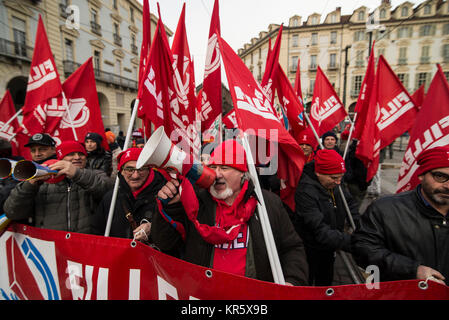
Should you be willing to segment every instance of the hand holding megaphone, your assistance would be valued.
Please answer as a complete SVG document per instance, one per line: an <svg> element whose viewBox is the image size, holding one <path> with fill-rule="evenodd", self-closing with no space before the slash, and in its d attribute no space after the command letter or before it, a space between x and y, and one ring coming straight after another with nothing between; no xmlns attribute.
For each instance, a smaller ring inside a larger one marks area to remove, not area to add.
<svg viewBox="0 0 449 320"><path fill-rule="evenodd" d="M169 202L165 204L172 204L180 201L180 197L178 189L180 185L180 182L176 179L172 179L172 180L167 182L159 191L157 195L159 199L160 198L162 202L166 202L168 201Z"/></svg>

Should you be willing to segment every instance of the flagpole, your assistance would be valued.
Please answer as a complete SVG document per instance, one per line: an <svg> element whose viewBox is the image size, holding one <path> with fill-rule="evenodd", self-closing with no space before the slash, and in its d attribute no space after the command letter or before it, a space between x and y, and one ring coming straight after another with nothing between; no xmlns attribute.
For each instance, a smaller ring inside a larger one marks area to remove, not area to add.
<svg viewBox="0 0 449 320"><path fill-rule="evenodd" d="M119 182L119 178L117 174L114 187L109 211L108 216L104 237L109 237L111 227L112 223L112 220L114 213L116 202L118 192ZM134 104L133 109L126 136L123 151L127 149L132 133L133 124L134 124L137 113L139 103L139 99L137 98L136 97Z"/></svg>
<svg viewBox="0 0 449 320"><path fill-rule="evenodd" d="M62 95L64 103L66 108L66 112L67 112L70 123L74 137L75 140L78 141L78 139L75 128L74 127L73 122L68 106L68 102L67 100L64 92L62 92Z"/></svg>
<svg viewBox="0 0 449 320"><path fill-rule="evenodd" d="M347 142L345 148L343 156L343 159L345 159L348 149L349 146L351 141L353 132L355 125L356 120L357 118L357 114L359 113L355 113L354 118L354 119L351 123L350 130Z"/></svg>
<svg viewBox="0 0 449 320"><path fill-rule="evenodd" d="M251 151L246 133L244 131L243 136L243 146L245 150L247 159L248 167L251 176L255 187L255 191L258 199L257 206L261 223L264 238L267 249L268 256L273 276L274 281L275 283L285 285L285 281L276 247L270 223L268 217L268 215L260 185Z"/></svg>
<svg viewBox="0 0 449 320"><path fill-rule="evenodd" d="M12 121L18 117L23 110L23 106L20 110L15 113L15 115L14 115L0 128L0 132L3 132L4 129L7 128L7 127Z"/></svg>

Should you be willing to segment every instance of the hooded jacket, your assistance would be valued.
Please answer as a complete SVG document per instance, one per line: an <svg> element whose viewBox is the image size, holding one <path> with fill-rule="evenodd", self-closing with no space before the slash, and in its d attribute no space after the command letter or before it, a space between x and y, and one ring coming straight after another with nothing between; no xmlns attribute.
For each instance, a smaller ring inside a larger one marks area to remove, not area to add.
<svg viewBox="0 0 449 320"><path fill-rule="evenodd" d="M268 191L262 190L274 238L285 280L295 285L307 285L308 280L308 266L302 241L295 231L279 197ZM176 248L182 248L183 260L206 267L211 267L213 263L214 246L202 239L192 222L188 220L181 203L165 206L164 210L170 217L184 225L186 232L186 239L184 243L179 233L158 213L153 217L152 238L155 243L163 252L174 252ZM274 282L263 235L259 214L256 208L254 215L248 220L249 234L245 276L265 281ZM215 225L216 203L207 190L202 189L197 192L199 204L198 221L203 224ZM254 192L254 186L250 183L244 199L248 199Z"/></svg>
<svg viewBox="0 0 449 320"><path fill-rule="evenodd" d="M449 232L449 217L445 217L422 200L420 185L414 190L384 197L379 199L371 204L361 218L360 227L353 233L352 244L354 258L359 265L364 268L369 265L375 265L379 267L381 281L388 281L410 279L415 279L418 266L422 265L430 267L440 272L446 279L448 285L449 273L449 252L448 248Z"/></svg>
<svg viewBox="0 0 449 320"><path fill-rule="evenodd" d="M305 165L295 195L296 209L295 226L298 233L304 241L306 246L316 250L329 251L335 251L340 249L350 252L350 235L344 232L345 222L347 215L338 187L328 190L322 186L315 173L315 166L314 161ZM354 221L357 227L359 216L357 204L342 185L343 191L352 215Z"/></svg>

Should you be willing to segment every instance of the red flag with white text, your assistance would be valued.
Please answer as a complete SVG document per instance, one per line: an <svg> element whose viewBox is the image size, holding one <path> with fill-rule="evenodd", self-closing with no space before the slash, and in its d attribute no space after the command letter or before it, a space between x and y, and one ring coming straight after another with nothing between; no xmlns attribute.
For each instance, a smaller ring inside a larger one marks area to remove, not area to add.
<svg viewBox="0 0 449 320"><path fill-rule="evenodd" d="M318 65L310 113L310 120L318 135L321 136L326 132L331 130L347 116L347 113L332 85L327 78L319 66Z"/></svg>
<svg viewBox="0 0 449 320"><path fill-rule="evenodd" d="M6 124L16 113L13 100L9 91L10 90L6 90L4 96L0 102L0 138L1 138L10 142L12 150L12 155L18 156L21 155L20 152L18 143L15 137L15 133L19 128L19 123L17 118L13 119L7 126Z"/></svg>
<svg viewBox="0 0 449 320"><path fill-rule="evenodd" d="M404 156L399 174L397 186L397 193L414 189L420 183L416 173L418 167L416 158L425 150L441 146L449 146L449 86L442 69L439 64L436 73L430 85L413 127L410 132L409 142L406 150Z"/></svg>
<svg viewBox="0 0 449 320"><path fill-rule="evenodd" d="M206 55L205 67L202 94L200 98L201 102L201 131L203 132L209 129L218 116L222 113L222 99L220 53L218 42L218 38L220 35L219 3L219 1L215 0L210 25L208 43Z"/></svg>
<svg viewBox="0 0 449 320"><path fill-rule="evenodd" d="M274 113L268 97L260 85L256 82L251 73L245 65L228 44L224 40L220 38L220 47L236 115L238 127L249 135L255 136L269 141L275 147L270 149L270 153L268 156L270 163L266 173L272 174L276 173L281 180L281 189L285 189L286 193L281 190L281 197L294 211L294 200L292 204L291 191L295 189L299 180L305 161L304 153L292 136L286 130ZM258 152L263 148L259 148L256 158L261 159L262 155ZM276 150L278 154L274 154Z"/></svg>
<svg viewBox="0 0 449 320"><path fill-rule="evenodd" d="M378 84L377 100L380 110L380 118L378 124L380 132L381 143L380 147L381 149L392 143L396 138L400 136L406 131L410 129L410 125L415 121L416 115L418 110L409 94L401 82L388 64L384 57L380 55L378 63L376 75L379 79Z"/></svg>

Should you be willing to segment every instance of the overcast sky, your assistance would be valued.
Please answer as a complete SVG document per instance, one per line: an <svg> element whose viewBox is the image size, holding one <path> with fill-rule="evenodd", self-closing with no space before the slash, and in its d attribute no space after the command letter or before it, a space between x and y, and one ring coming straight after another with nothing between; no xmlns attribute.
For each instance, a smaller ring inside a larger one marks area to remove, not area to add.
<svg viewBox="0 0 449 320"><path fill-rule="evenodd" d="M301 16L304 22L310 14L321 13L321 22L325 19L326 15L340 6L343 14L349 14L361 6L366 6L372 10L381 4L381 0L277 0L220 0L219 5L221 29L221 37L236 51L253 38L258 36L260 31L266 31L271 23L288 25L289 18L296 14ZM197 85L202 82L208 34L214 0L159 0L162 18L165 25L175 32L182 6L186 1L186 27L190 51L195 63L195 76ZM157 0L150 0L150 11L157 16ZM391 0L393 8L405 1L403 0ZM424 1L412 1L416 5Z"/></svg>

